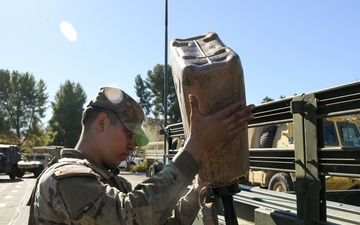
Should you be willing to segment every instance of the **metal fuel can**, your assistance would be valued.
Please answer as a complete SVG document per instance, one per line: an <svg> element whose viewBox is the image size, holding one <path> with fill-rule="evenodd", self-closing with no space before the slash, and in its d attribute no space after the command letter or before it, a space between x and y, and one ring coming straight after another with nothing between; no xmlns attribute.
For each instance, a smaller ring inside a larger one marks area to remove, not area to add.
<svg viewBox="0 0 360 225"><path fill-rule="evenodd" d="M209 115L214 113L237 101L246 99L243 70L239 56L230 48L226 46L215 32L210 32L203 35L185 39L175 39L171 41L170 50L171 63L174 82L179 102L184 129L186 138L190 132L190 109L188 95L193 94L198 100L201 114L205 115ZM234 182L247 173L249 168L249 158L248 135L246 129L234 137L217 144L210 149L200 161L200 168L199 176L202 181L209 182L213 187L226 185Z"/></svg>

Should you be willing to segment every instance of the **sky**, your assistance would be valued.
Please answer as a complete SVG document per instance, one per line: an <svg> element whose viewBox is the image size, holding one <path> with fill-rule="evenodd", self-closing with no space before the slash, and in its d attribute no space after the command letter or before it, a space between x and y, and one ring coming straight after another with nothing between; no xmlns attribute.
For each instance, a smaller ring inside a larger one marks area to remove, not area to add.
<svg viewBox="0 0 360 225"><path fill-rule="evenodd" d="M135 88L135 77L139 74L145 79L148 71L153 69L155 64L165 64L165 44L176 38L188 38L215 31L224 43L240 56L244 73L246 97L247 103L259 104L267 96L274 99L320 90L360 80L360 0L304 0L300 1L280 0L170 0L168 6L168 40L165 41L165 0L0 0L0 69L32 73L37 81L41 79L46 83L49 98L46 122L51 118L50 102L54 101L54 97L60 86L68 80L81 85L87 96L87 103L93 97L101 86L112 84L121 88L136 99Z"/></svg>

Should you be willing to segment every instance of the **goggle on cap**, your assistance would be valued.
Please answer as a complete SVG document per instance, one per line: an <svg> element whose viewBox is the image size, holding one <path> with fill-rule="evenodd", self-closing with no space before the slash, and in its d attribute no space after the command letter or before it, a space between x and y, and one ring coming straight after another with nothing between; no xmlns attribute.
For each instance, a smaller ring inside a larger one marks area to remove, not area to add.
<svg viewBox="0 0 360 225"><path fill-rule="evenodd" d="M136 145L140 146L144 146L148 144L149 140L141 126L145 118L144 113L140 105L131 97L122 90L118 88L112 87L101 87L96 96L91 100L87 107L95 106L105 108L112 111L116 113L121 121L125 126L128 129L133 133Z"/></svg>

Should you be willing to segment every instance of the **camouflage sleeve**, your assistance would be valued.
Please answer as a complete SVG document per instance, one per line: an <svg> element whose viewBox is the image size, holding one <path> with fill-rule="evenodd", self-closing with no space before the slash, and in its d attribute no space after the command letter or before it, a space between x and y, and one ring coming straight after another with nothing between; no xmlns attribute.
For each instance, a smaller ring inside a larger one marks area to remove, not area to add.
<svg viewBox="0 0 360 225"><path fill-rule="evenodd" d="M168 225L176 225L181 224L183 225L188 224L192 224L198 214L200 207L198 201L198 192L193 188L191 188L187 194L185 195L187 196L182 197L178 203L174 211L172 216L168 218L165 224Z"/></svg>
<svg viewBox="0 0 360 225"><path fill-rule="evenodd" d="M103 184L95 174L83 172L80 177L78 172L76 176L65 176L60 178L52 179L48 176L43 176L39 192L48 193L48 195L37 195L38 210L35 212L41 224L53 224L61 221L70 224L144 224L148 225L157 224L190 224L198 213L197 198L195 192L191 191L186 195L187 188L200 168L188 152L182 152L171 163L164 167L162 172L138 185L129 193L124 193L115 188ZM178 200L185 195L180 201Z"/></svg>
<svg viewBox="0 0 360 225"><path fill-rule="evenodd" d="M199 170L199 166L189 153L185 151L183 151L174 158L171 163L165 166L163 170L154 177L147 180L135 187L135 190L144 190L146 194L145 196L150 205L152 206L159 221L159 224L191 224L195 218L199 210L197 199L197 193L194 189L185 194L189 190L188 186L192 183L193 179Z"/></svg>

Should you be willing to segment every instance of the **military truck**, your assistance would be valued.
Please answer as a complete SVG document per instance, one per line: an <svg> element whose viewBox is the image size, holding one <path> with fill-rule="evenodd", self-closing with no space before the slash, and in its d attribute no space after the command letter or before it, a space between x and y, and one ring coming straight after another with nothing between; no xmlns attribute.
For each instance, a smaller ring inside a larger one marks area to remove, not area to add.
<svg viewBox="0 0 360 225"><path fill-rule="evenodd" d="M21 161L18 162L18 168L19 170L18 177L21 177L27 172L33 173L35 177L38 177L51 160L53 157L53 155L48 153L34 153L30 154L24 154Z"/></svg>
<svg viewBox="0 0 360 225"><path fill-rule="evenodd" d="M166 164L169 163L179 150L179 149L183 147L185 143L185 136L183 127L182 123L177 123L168 126L164 129L159 132L165 136L166 141L166 145L164 145L164 142L156 142L147 147L146 154L147 170L146 174L148 177L152 177L156 174L161 171ZM161 154L159 154L158 149L160 145L163 149Z"/></svg>
<svg viewBox="0 0 360 225"><path fill-rule="evenodd" d="M210 211L216 214L213 220L218 220L218 224L239 224L226 222L234 220L234 215L240 224L273 225L283 225L294 224L298 225L317 224L359 224L360 218L360 189L335 191L327 190L326 179L335 176L356 179L360 178L360 146L331 146L326 140L324 128L331 117L340 117L360 114L360 81L350 83L318 91L307 93L262 104L256 106L254 111L255 115L254 119L249 122L249 128L268 126L286 123L292 123L294 132L293 147L281 148L250 148L249 153L250 169L269 171L275 171L295 174L294 192L290 193L280 192L244 185L240 185L241 191L233 196L233 202L228 209L221 205L220 199L206 196L205 201L214 203L215 209ZM163 132L166 142L164 149L164 159L169 160L177 150L172 148L172 140L184 134L182 123L165 126ZM203 224L200 214L192 225Z"/></svg>
<svg viewBox="0 0 360 225"><path fill-rule="evenodd" d="M294 127L293 123L283 123L253 128L249 128L249 139L250 151L256 151L256 148L267 148L276 150L276 148L294 148L295 140L293 127ZM323 127L324 147L360 146L360 134L356 117L348 117L330 117L323 120ZM247 180L250 185L258 185L272 190L281 192L294 191L295 173L276 170L263 170L252 167L247 175ZM333 176L326 176L326 190L346 190L359 187L360 183L360 179L356 178ZM257 149L257 151L261 151L261 149Z"/></svg>
<svg viewBox="0 0 360 225"><path fill-rule="evenodd" d="M21 177L27 172L33 173L35 177L38 177L54 156L55 157L60 157L60 152L63 147L64 146L38 146L40 147L35 147L33 148L31 153L25 154L23 154L22 159L22 160L18 162L18 169L19 167L18 177Z"/></svg>
<svg viewBox="0 0 360 225"><path fill-rule="evenodd" d="M274 156L280 148L294 149L295 140L293 127L293 123L281 123L277 124L269 125L249 129L249 147L250 155L274 150ZM257 161L254 157L254 162L256 162L256 166L251 166L248 174L241 179L240 183L248 185L257 186L280 192L285 192L294 191L295 173L279 169L267 170L263 169L268 162ZM360 134L356 118L331 117L323 120L323 125L324 147L330 147L360 146ZM360 182L360 178L333 176L326 176L326 190L347 190L355 188L359 188ZM184 138L182 123L176 123L168 126L165 130L169 142L168 150L164 152L166 159L171 159L178 151L177 146L174 141L179 139L179 137ZM164 165L164 161L162 159L148 165L148 176L152 177L157 173L161 171ZM271 157L271 152L268 152L269 157Z"/></svg>
<svg viewBox="0 0 360 225"><path fill-rule="evenodd" d="M49 146L41 146L33 147L32 149L32 153L47 153L57 157L60 157L60 154L61 150L65 147L63 146L59 146L51 145Z"/></svg>
<svg viewBox="0 0 360 225"><path fill-rule="evenodd" d="M18 171L18 162L21 158L19 149L16 145L12 145L0 144L0 173L4 173L9 175L10 179L15 179L17 175Z"/></svg>
<svg viewBox="0 0 360 225"><path fill-rule="evenodd" d="M360 81L350 83L318 91L307 93L262 104L256 106L254 119L249 122L249 128L268 126L292 122L294 135L294 147L278 148L251 148L249 152L250 169L282 172L295 174L294 192L288 193L274 191L252 186L240 185L241 191L233 196L234 206L232 212L226 212L217 198L206 198L206 202L214 201L219 224L225 224L227 215L236 215L239 224L273 225L286 225L290 224L305 225L325 224L329 225L340 224L359 224L360 218L360 189L344 190L339 191L327 190L326 181L328 177L360 178L360 146L355 144L357 140L353 139L353 145L338 146L326 144L328 138L324 129L331 117L343 117L360 114ZM193 224L202 224L200 215ZM351 137L346 135L344 139Z"/></svg>

